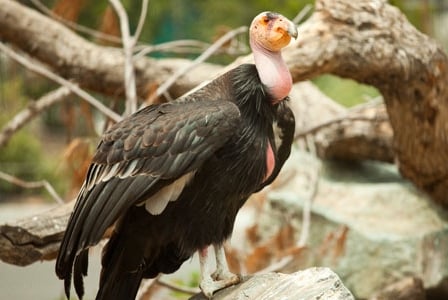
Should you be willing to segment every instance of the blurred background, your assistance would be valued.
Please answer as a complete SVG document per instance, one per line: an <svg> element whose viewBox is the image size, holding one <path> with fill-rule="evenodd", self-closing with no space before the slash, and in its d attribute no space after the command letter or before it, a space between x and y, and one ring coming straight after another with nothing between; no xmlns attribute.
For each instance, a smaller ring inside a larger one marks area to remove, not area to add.
<svg viewBox="0 0 448 300"><path fill-rule="evenodd" d="M73 97L72 101L51 109L40 118L17 133L6 146L0 149L0 170L25 180L47 179L61 195L73 194L84 174L78 171L80 165L90 154L98 136L92 111L87 105ZM191 39L211 43L230 30L250 23L255 13L266 10L275 10L291 18L295 16L308 4L313 4L313 1L303 0L266 1L257 0L242 1L165 0L167 1L151 1L147 18L140 41L144 44L158 44L176 40L184 40ZM32 73L6 58L0 52L0 127L8 121L30 101L55 88L55 84ZM69 0L47 1L20 1L32 7L44 5L54 13L69 21L91 28L110 35L120 36L119 24L111 8L106 1ZM400 8L418 29L436 39L446 50L448 46L448 0L394 0L390 2ZM346 106L350 106L361 103L378 95L377 89L329 75L325 75L314 79L314 83L329 97ZM32 200L36 197L36 190L28 190L0 180L0 202ZM224 64L231 63L237 56L248 53L246 37L241 35L239 44L226 53L217 54L210 58L209 62ZM140 11L140 1L123 0L128 13L132 32L136 26ZM178 57L193 58L199 55L203 49L197 48L185 53L159 52L150 53L151 57ZM96 37L80 32L88 39L95 41ZM118 46L112 42L98 41L109 46ZM43 199L48 199L44 192Z"/></svg>
<svg viewBox="0 0 448 300"><path fill-rule="evenodd" d="M14 135L7 145L0 148L0 171L4 172L26 181L47 180L64 200L69 200L75 196L84 177L84 173L98 140L99 129L94 113L88 105L72 96L72 100L52 108ZM146 44L155 45L177 40L195 40L210 44L229 31L243 25L249 25L254 15L261 11L272 10L279 12L293 19L306 5L312 5L315 1L297 0L251 0L245 1L233 0L223 1L201 0L166 0L162 1L150 1L148 16L140 40L142 46ZM29 71L7 58L0 51L0 128L29 103L58 86ZM0 263L0 299L57 299L62 293L62 283L54 279L51 262L33 265L24 269ZM44 1L33 0L20 2L41 12L59 17L72 24L81 25L99 32L116 37L120 36L119 23L107 1L65 0ZM448 0L393 0L389 3L398 7L416 28L437 40L444 49L448 50ZM0 223L45 209L56 203L44 189L26 189L0 178ZM379 95L376 89L348 80L325 74L313 80L319 89L328 96L343 105L349 107L373 99ZM208 62L226 65L237 57L249 53L246 36L240 36L233 44L210 58ZM154 58L179 57L193 59L205 50L205 46L186 48L181 51L158 51L148 54ZM140 12L141 1L123 0L129 17L132 33L136 28ZM78 31L85 38L106 46L120 47L113 39L105 41L94 35ZM99 94L94 96L108 104L109 100ZM123 103L116 103L116 110L121 112ZM24 278L31 284L23 288ZM95 276L88 281L96 281Z"/></svg>

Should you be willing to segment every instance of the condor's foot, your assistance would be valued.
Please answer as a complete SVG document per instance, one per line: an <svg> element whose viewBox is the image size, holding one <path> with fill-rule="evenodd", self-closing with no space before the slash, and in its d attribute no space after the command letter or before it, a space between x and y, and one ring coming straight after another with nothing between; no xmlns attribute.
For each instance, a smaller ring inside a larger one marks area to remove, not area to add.
<svg viewBox="0 0 448 300"><path fill-rule="evenodd" d="M231 286L240 282L240 277L237 275L233 274L229 272L229 273L225 275L232 275L223 279L215 280L211 277L204 278L201 280L200 287L204 295L209 299L211 299L214 293L217 291L225 288Z"/></svg>
<svg viewBox="0 0 448 300"><path fill-rule="evenodd" d="M235 284L239 283L241 280L240 276L234 274L229 271L225 256L224 250L222 245L214 246L216 262L216 270L212 275L210 272L210 264L211 264L207 247L199 251L199 255L202 278L201 280L200 287L203 293L207 298L211 299L214 293L217 291Z"/></svg>

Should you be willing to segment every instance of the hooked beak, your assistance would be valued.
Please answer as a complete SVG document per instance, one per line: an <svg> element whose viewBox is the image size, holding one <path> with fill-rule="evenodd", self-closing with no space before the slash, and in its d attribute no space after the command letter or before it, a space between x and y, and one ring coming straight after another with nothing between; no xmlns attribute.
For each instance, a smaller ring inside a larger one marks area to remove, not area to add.
<svg viewBox="0 0 448 300"><path fill-rule="evenodd" d="M295 39L297 39L298 36L298 32L297 27L291 20L288 25L287 33L292 37Z"/></svg>

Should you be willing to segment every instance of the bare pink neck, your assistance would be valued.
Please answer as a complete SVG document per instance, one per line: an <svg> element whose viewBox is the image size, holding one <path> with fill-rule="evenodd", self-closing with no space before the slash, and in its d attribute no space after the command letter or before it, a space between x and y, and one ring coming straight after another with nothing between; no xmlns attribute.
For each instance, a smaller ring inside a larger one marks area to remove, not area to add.
<svg viewBox="0 0 448 300"><path fill-rule="evenodd" d="M280 52L274 52L267 50L256 42L251 40L250 44L254 55L255 65L262 83L267 87L269 94L274 97L274 103L277 103L289 95L292 85L292 80L290 72L283 59Z"/></svg>

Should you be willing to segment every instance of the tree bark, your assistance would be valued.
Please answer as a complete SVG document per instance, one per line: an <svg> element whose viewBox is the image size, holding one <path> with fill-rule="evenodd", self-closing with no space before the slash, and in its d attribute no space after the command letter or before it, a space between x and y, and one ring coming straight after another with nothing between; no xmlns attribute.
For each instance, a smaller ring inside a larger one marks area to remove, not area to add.
<svg viewBox="0 0 448 300"><path fill-rule="evenodd" d="M299 28L299 38L295 45L286 51L285 56L295 81L307 79L323 73L331 73L377 87L383 95L389 117L394 133L393 145L402 175L426 192L438 203L448 208L448 127L445 122L448 118L448 63L447 56L435 41L416 30L399 10L382 0L361 0L357 1L343 0L317 0L314 15Z"/></svg>
<svg viewBox="0 0 448 300"><path fill-rule="evenodd" d="M11 0L0 0L0 40L11 44L44 63L50 67L57 73L64 78L76 81L82 87L97 92L113 96L124 96L124 68L125 58L122 49L100 46L86 40L56 21L45 16L36 11ZM163 82L179 68L192 62L185 59L168 59L161 61L142 57L134 61L138 94L142 99L147 97L152 85L157 85ZM173 98L180 96L201 82L210 79L210 74L215 74L221 67L207 63L198 65L196 70L197 74L191 78L185 76L170 89Z"/></svg>
<svg viewBox="0 0 448 300"><path fill-rule="evenodd" d="M40 260L50 260L55 259L61 241L71 212L74 205L74 201L60 206L47 212L0 226L0 259L5 262L20 266L25 266Z"/></svg>
<svg viewBox="0 0 448 300"><path fill-rule="evenodd" d="M242 282L237 285L222 290L213 295L213 299L217 300L234 299L256 300L297 299L308 300L315 299L338 300L355 300L350 291L345 287L339 277L334 272L327 268L310 268L305 270L290 274L274 273L270 273L255 275L243 278ZM188 300L206 300L207 298L202 294L197 294Z"/></svg>

